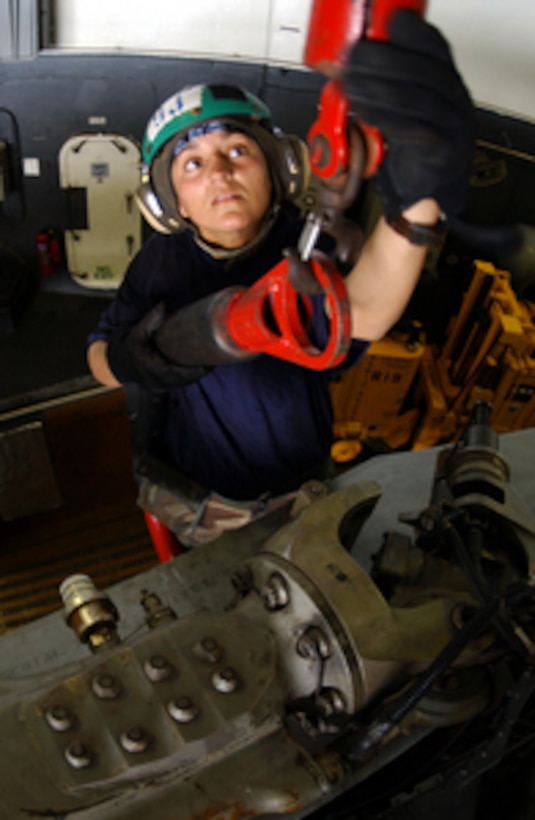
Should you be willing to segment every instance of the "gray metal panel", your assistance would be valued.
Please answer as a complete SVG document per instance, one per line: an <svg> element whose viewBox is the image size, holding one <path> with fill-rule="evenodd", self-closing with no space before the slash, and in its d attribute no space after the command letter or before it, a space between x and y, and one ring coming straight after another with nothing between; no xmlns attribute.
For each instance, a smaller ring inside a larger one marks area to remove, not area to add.
<svg viewBox="0 0 535 820"><path fill-rule="evenodd" d="M38 49L38 12L36 0L18 0L17 7L17 28L16 32L17 40L17 57L24 59L32 58L36 56Z"/></svg>
<svg viewBox="0 0 535 820"><path fill-rule="evenodd" d="M38 48L38 15L37 0L0 0L0 59L7 59L32 58L36 56Z"/></svg>
<svg viewBox="0 0 535 820"><path fill-rule="evenodd" d="M13 17L12 0L0 0L0 59L12 59L14 56Z"/></svg>

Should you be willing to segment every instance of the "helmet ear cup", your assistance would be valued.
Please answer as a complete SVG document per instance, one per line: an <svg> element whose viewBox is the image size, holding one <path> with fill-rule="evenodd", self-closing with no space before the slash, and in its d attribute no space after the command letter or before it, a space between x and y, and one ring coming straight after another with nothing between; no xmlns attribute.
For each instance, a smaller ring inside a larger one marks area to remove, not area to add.
<svg viewBox="0 0 535 820"><path fill-rule="evenodd" d="M311 172L309 160L308 148L305 142L295 135L277 136L278 153L280 158L278 164L285 199L293 202L300 198L304 191L310 186L311 178Z"/></svg>
<svg viewBox="0 0 535 820"><path fill-rule="evenodd" d="M174 233L181 230L186 226L179 213L176 205L165 205L163 199L161 200L150 182L143 182L138 188L135 193L135 197L136 203L142 215L150 226L155 230L161 233L166 234Z"/></svg>
<svg viewBox="0 0 535 820"><path fill-rule="evenodd" d="M257 124L249 124L243 128L248 133L258 142L266 157L275 187L275 199L279 203L285 200L292 202L297 201L310 185L312 175L309 160L308 148L305 142L295 135L291 134L285 134L277 128L270 130Z"/></svg>
<svg viewBox="0 0 535 820"><path fill-rule="evenodd" d="M169 171L171 162L174 142L170 140L159 152L152 162L150 167L142 166L141 183L136 192L136 201L143 216L152 228L164 234L174 233L183 229L185 224L179 212L175 193L173 189Z"/></svg>
<svg viewBox="0 0 535 820"><path fill-rule="evenodd" d="M135 193L135 197L136 203L143 217L152 228L161 233L169 234L173 231L166 223L164 219L164 213L156 194L150 183L145 182L140 185Z"/></svg>

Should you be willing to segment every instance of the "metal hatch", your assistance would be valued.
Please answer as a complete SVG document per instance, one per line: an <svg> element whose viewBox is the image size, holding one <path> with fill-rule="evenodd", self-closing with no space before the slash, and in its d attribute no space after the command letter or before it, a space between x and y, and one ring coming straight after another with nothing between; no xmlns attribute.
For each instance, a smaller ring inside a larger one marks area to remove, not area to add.
<svg viewBox="0 0 535 820"><path fill-rule="evenodd" d="M60 186L67 190L70 212L69 226L65 232L65 248L68 271L75 281L86 288L99 289L115 289L120 285L128 265L141 246L142 228L141 217L136 205L134 196L139 180L140 150L135 141L121 134L107 133L76 134L65 142L59 151L59 166ZM85 219L75 219L73 204L82 195L85 199Z"/></svg>

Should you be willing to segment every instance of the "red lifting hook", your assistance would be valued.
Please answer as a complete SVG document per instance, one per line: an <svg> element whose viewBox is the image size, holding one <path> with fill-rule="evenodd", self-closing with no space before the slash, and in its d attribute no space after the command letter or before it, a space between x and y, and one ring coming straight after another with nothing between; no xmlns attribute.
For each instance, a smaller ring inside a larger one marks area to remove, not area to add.
<svg viewBox="0 0 535 820"><path fill-rule="evenodd" d="M185 365L213 365L248 360L259 354L268 354L311 369L320 370L338 366L344 360L350 345L350 309L343 278L329 259L321 254L316 254L307 263L324 298L324 307L329 324L329 337L325 347L321 350L310 339L308 329L312 312L312 302L308 295L297 292L291 282L289 261L286 257L249 288L229 287L177 311L169 317L155 335L155 342L160 351L172 361Z"/></svg>
<svg viewBox="0 0 535 820"><path fill-rule="evenodd" d="M290 282L288 260L284 259L247 290L233 296L228 306L226 324L230 337L240 347L246 350L265 353L311 369L322 370L339 365L344 359L350 345L350 315L349 304L343 279L329 258L322 255L320 259L313 257L307 262L323 292L325 301L324 306L330 327L329 339L325 348L321 350L310 341L306 326L311 316L312 306L309 297L298 293Z"/></svg>

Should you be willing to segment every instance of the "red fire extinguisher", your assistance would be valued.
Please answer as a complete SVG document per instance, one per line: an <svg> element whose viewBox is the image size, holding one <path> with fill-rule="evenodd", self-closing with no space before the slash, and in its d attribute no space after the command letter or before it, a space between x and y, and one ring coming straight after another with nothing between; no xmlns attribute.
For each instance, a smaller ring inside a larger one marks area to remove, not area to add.
<svg viewBox="0 0 535 820"><path fill-rule="evenodd" d="M57 271L61 263L62 257L61 243L57 231L51 228L44 228L36 234L35 238L39 269L41 274L46 275L50 275Z"/></svg>

